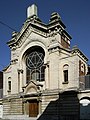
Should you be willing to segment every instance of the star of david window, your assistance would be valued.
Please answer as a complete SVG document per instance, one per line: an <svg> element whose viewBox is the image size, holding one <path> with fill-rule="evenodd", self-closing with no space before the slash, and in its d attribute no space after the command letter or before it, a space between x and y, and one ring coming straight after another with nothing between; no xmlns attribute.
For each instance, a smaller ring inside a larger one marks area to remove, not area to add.
<svg viewBox="0 0 90 120"><path fill-rule="evenodd" d="M40 50L36 51L36 50L31 52L27 55L26 60L26 80L27 78L26 83L29 83L30 80L43 81L44 81L44 65L43 67L44 61L44 56L43 52L38 51Z"/></svg>

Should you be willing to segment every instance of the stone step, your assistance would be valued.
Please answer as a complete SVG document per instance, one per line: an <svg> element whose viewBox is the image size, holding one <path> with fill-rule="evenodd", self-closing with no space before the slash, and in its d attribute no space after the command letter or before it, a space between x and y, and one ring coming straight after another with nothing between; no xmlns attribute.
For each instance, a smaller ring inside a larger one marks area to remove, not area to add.
<svg viewBox="0 0 90 120"><path fill-rule="evenodd" d="M0 120L37 120L36 116L35 118L33 117L31 118L26 115L6 115L8 116L4 116L3 119Z"/></svg>
<svg viewBox="0 0 90 120"><path fill-rule="evenodd" d="M14 118L6 119L8 118L4 119L0 119L1 120L38 120L35 118Z"/></svg>

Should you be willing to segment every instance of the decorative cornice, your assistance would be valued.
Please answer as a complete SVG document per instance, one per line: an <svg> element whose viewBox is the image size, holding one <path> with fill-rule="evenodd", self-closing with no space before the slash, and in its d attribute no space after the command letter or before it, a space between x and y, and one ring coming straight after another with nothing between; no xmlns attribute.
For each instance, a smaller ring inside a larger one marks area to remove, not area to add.
<svg viewBox="0 0 90 120"><path fill-rule="evenodd" d="M65 31L65 27L66 28L64 24L62 22L60 17L58 13L52 13L51 16L49 24L47 25L41 22L41 21L37 16L33 16L27 19L24 23L20 32L16 33L18 32L13 32L12 37L12 38L8 43L7 41L8 46L12 49L10 50L14 50L21 46L29 36L32 32L33 32L47 38L47 37L51 37L52 35L52 37L58 34L62 34L63 33L70 39L71 39L70 35Z"/></svg>
<svg viewBox="0 0 90 120"><path fill-rule="evenodd" d="M54 11L51 15L49 24L48 25L49 27L54 25L58 23L65 29L66 27L61 20L61 18L59 14L55 12Z"/></svg>
<svg viewBox="0 0 90 120"><path fill-rule="evenodd" d="M75 45L72 49L71 53L74 54L75 53L79 53L87 62L88 60L88 59L84 54L84 52L83 54L81 50L80 52L80 49L76 46Z"/></svg>
<svg viewBox="0 0 90 120"><path fill-rule="evenodd" d="M44 31L42 27L41 29L40 27L35 25L34 23L30 23L26 29L25 28L23 32L22 33L22 29L20 33L19 32L16 38L13 38L8 42L7 43L12 50L14 50L21 46L32 32L33 32L42 36L45 37L47 36L47 32L43 32L47 30L45 29Z"/></svg>

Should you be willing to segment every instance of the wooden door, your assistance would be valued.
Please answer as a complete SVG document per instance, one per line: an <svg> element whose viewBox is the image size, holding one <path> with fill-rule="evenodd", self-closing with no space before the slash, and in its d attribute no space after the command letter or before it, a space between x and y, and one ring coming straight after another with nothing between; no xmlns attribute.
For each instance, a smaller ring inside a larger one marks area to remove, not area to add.
<svg viewBox="0 0 90 120"><path fill-rule="evenodd" d="M38 105L38 101L34 100L33 101L29 101L29 117L37 117L39 109L38 111L39 108Z"/></svg>

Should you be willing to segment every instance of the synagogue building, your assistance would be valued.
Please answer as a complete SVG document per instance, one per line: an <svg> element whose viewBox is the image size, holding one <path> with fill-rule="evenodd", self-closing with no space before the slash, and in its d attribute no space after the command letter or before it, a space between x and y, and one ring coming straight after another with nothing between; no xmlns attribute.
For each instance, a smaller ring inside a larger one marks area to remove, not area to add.
<svg viewBox="0 0 90 120"><path fill-rule="evenodd" d="M60 15L54 11L51 15L48 25L43 23L38 16L38 11L36 5L32 5L27 8L27 18L22 27L20 32L13 32L12 37L7 43L9 47L11 52L11 56L10 63L3 71L3 118L6 119L16 119L14 118L20 119L22 118L26 120L46 120L44 119L51 120L73 120L84 119L85 117L90 118L90 78L88 70L88 59L79 48L75 45L72 49L70 46L71 38L70 34L66 31L66 27L62 20ZM84 112L86 109L87 113Z"/></svg>

